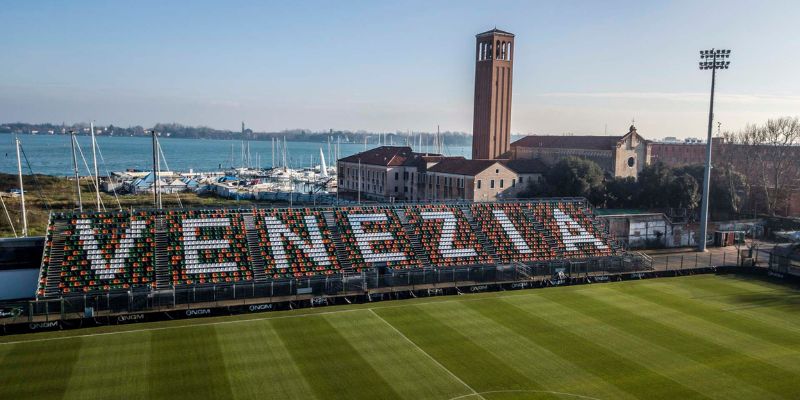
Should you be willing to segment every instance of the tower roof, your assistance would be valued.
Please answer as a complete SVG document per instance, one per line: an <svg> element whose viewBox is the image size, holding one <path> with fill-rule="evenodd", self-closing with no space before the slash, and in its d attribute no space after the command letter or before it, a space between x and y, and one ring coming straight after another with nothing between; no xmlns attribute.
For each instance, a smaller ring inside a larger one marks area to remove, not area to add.
<svg viewBox="0 0 800 400"><path fill-rule="evenodd" d="M514 37L515 35L512 33L506 31L500 30L495 27L494 29L481 33L477 34L476 37L486 36L495 35L502 35Z"/></svg>

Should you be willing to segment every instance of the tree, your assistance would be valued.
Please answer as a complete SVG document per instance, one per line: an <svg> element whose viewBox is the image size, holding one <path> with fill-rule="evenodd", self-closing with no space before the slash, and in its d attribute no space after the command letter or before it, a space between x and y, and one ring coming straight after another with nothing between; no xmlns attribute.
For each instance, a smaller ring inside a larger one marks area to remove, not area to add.
<svg viewBox="0 0 800 400"><path fill-rule="evenodd" d="M670 207L670 199L666 192L671 186L674 177L673 170L660 161L642 168L638 176L638 180L640 189L638 199L639 205L644 207L655 208L665 208Z"/></svg>
<svg viewBox="0 0 800 400"><path fill-rule="evenodd" d="M698 181L691 175L687 173L684 173L675 177L670 184L668 194L670 206L675 208L696 209L701 198Z"/></svg>
<svg viewBox="0 0 800 400"><path fill-rule="evenodd" d="M594 203L601 202L603 197L604 189L604 173L598 164L590 160L572 157L568 157L559 161L550 168L545 177L547 192L550 196L563 197L577 196L585 197Z"/></svg>
<svg viewBox="0 0 800 400"><path fill-rule="evenodd" d="M722 156L723 160L740 168L737 172L744 174L751 189L758 188L758 194L763 197L767 213L774 215L783 203L788 200L790 193L800 179L800 122L797 118L784 117L776 119L770 119L763 125L750 125L740 132L725 135L730 144Z"/></svg>
<svg viewBox="0 0 800 400"><path fill-rule="evenodd" d="M606 181L606 207L611 208L628 208L637 207L638 196L639 192L639 185L635 178L631 177L627 177L623 178L613 178Z"/></svg>

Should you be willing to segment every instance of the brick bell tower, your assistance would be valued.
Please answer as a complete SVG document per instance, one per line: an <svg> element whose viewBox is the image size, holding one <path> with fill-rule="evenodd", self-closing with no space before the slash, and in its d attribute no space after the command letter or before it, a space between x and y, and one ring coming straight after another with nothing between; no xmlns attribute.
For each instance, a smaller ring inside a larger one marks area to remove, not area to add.
<svg viewBox="0 0 800 400"><path fill-rule="evenodd" d="M500 30L495 29L476 35L476 57L472 155L472 159L497 159L510 150L510 126L514 45L514 34Z"/></svg>

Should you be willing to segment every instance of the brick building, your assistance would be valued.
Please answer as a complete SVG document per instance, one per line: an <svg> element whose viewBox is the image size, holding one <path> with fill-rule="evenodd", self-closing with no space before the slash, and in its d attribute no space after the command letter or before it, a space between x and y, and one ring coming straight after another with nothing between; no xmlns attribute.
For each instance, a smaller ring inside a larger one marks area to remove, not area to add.
<svg viewBox="0 0 800 400"><path fill-rule="evenodd" d="M540 180L545 166L540 160L471 160L460 157L448 157L437 154L414 153L410 147L383 146L349 156L337 161L339 195L346 198L381 201L453 200L492 201L504 197L512 197L526 188L529 183Z"/></svg>
<svg viewBox="0 0 800 400"><path fill-rule="evenodd" d="M645 139L637 133L636 128L632 125L626 135L616 136L557 136L535 135L527 136L512 143L510 152L511 158L516 160L537 159L549 164L555 163L564 158L571 157L585 158L594 161L606 172L616 177L636 177L645 165L650 164L650 142Z"/></svg>
<svg viewBox="0 0 800 400"><path fill-rule="evenodd" d="M510 134L511 113L514 48L514 34L496 29L476 35L475 78L472 159L496 159L505 157L510 148Z"/></svg>

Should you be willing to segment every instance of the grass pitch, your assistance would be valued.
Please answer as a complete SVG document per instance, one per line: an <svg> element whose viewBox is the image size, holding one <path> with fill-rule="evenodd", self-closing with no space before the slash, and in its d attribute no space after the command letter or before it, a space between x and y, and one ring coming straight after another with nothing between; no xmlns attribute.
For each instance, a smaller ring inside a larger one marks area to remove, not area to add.
<svg viewBox="0 0 800 400"><path fill-rule="evenodd" d="M751 278L705 275L546 289L422 299L289 312L133 325L0 338L0 399L43 398L158 398L181 399L221 398L378 399L643 399L666 398L753 399L800 398L800 294L794 289Z"/></svg>

